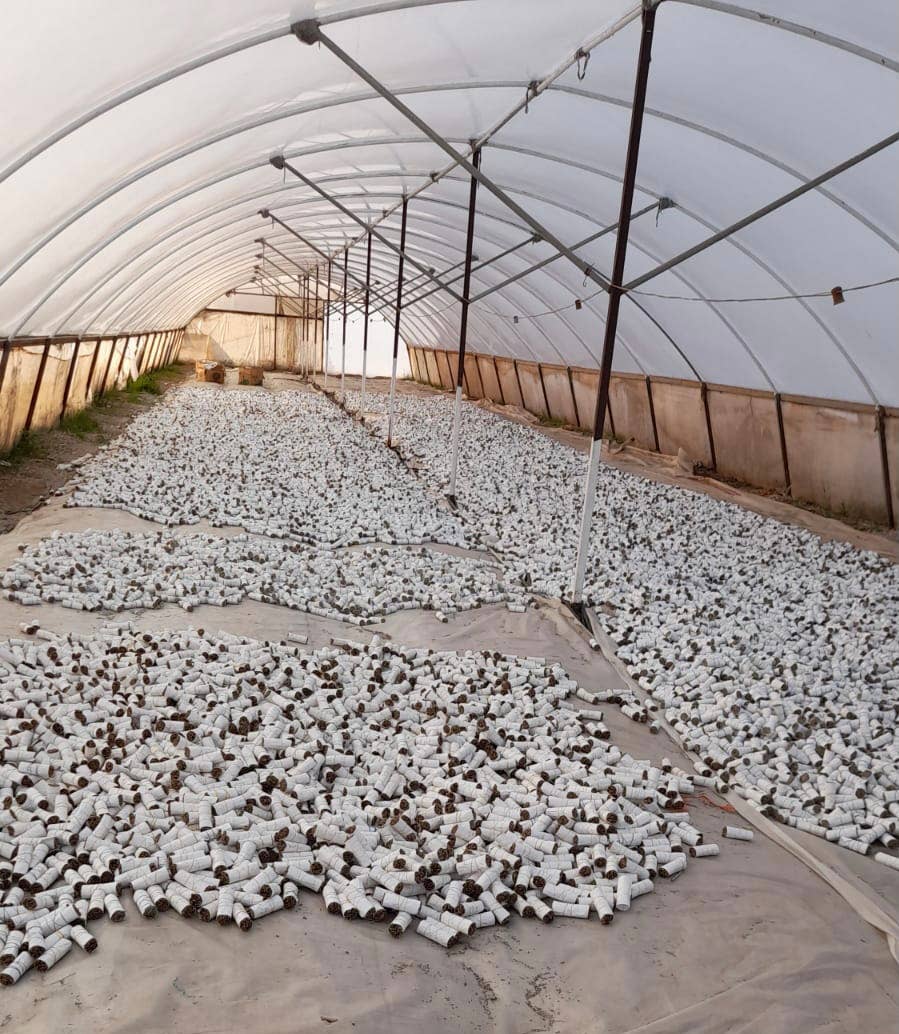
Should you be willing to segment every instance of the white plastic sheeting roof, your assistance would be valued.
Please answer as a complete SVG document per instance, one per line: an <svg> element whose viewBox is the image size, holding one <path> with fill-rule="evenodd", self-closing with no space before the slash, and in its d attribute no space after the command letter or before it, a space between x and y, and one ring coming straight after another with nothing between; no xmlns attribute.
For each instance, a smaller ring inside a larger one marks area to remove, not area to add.
<svg viewBox="0 0 899 1034"><path fill-rule="evenodd" d="M304 46L290 32L292 22L315 16L327 34L459 149L501 124L482 150L482 169L559 238L572 243L617 220L640 23L634 0L457 0L377 3L370 0L227 0L189 5L175 0L44 0L39 4L4 4L0 13L0 93L5 101L0 140L0 331L13 337L177 327L225 291L250 282L261 235L306 267L317 257L286 231L259 218L265 207L329 253L358 238L360 228L268 160L279 153L368 221L448 165L443 153L322 46ZM894 0L741 0L664 0L658 11L634 211L667 196L677 207L642 215L632 224L627 280L893 133L899 124L899 27ZM896 286L850 293L842 306L826 298L736 303L633 296L622 305L615 367L624 370L866 402L899 404ZM881 280L897 274L899 145L892 146L646 285L646 291L704 299L794 295ZM564 258L471 306L469 348L553 362L598 366L607 298ZM409 201L408 250L418 261L440 270L461 262L469 181L458 168ZM410 342L456 348L459 304L440 291L404 313L403 336ZM483 188L478 195L475 253L482 261L532 235L516 216ZM474 273L472 292L482 291L553 253L548 243L532 243ZM615 239L612 232L579 253L608 276ZM396 254L375 241L372 270L383 285L396 277ZM521 106L528 85L566 67L548 88L504 125L505 116ZM398 242L400 221L397 209L378 228ZM365 247L350 251L351 269L364 273ZM585 74L572 57L595 43Z"/></svg>

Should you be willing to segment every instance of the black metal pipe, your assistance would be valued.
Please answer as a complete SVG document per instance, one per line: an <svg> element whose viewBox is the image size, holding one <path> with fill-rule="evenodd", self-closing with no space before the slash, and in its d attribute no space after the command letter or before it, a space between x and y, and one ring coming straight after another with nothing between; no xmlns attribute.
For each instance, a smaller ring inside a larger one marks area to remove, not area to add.
<svg viewBox="0 0 899 1034"><path fill-rule="evenodd" d="M457 387L461 388L463 384L463 376L464 362L467 343L468 314L470 302L470 288L478 180L476 174L471 176L466 238L465 267L464 267L460 324L460 332L458 352ZM476 173L480 166L481 150L477 147L472 155L472 165Z"/></svg>
<svg viewBox="0 0 899 1034"><path fill-rule="evenodd" d="M581 426L579 412L572 374L571 367L567 365L566 369L575 417L575 424L578 428Z"/></svg>
<svg viewBox="0 0 899 1034"><path fill-rule="evenodd" d="M118 338L114 336L111 340L111 346L109 355L103 377L99 387L98 395L102 396L107 391L109 375L115 355Z"/></svg>
<svg viewBox="0 0 899 1034"><path fill-rule="evenodd" d="M24 432L28 432L31 428L34 413L44 374L50 348L50 341L48 338L44 344L34 386L24 427Z"/></svg>
<svg viewBox="0 0 899 1034"><path fill-rule="evenodd" d="M363 349L364 357L367 353L369 324L370 292L371 262L371 250L372 236L370 232L367 238L364 308Z"/></svg>
<svg viewBox="0 0 899 1034"><path fill-rule="evenodd" d="M712 427L708 397L708 387L705 381L700 381L700 389L704 410L705 422L710 453L711 465L711 470L717 470L717 463L715 446Z"/></svg>
<svg viewBox="0 0 899 1034"><path fill-rule="evenodd" d="M399 250L390 239L376 230L335 197L329 194L314 181L302 173L280 155L271 157L270 162L275 168L280 170L285 169L289 171L308 187L325 200L332 204L342 214L361 227L366 230L368 237L374 236L381 243L395 252ZM409 262L456 300L461 301L460 295L447 286L426 266L421 263L411 255L407 254L405 256Z"/></svg>
<svg viewBox="0 0 899 1034"><path fill-rule="evenodd" d="M782 402L780 393L775 393L774 397L778 429L779 441L785 481L785 492L788 496L792 494L791 478L782 409Z"/></svg>
<svg viewBox="0 0 899 1034"><path fill-rule="evenodd" d="M392 357L394 361L397 359L400 334L401 311L403 302L404 255L407 223L407 217L408 199L404 196L402 204L400 247L397 282L397 289L395 305L394 334Z"/></svg>
<svg viewBox="0 0 899 1034"><path fill-rule="evenodd" d="M494 371L500 396L500 401L503 406L506 405L504 393L498 369L498 366L496 357L494 354L493 361Z"/></svg>
<svg viewBox="0 0 899 1034"><path fill-rule="evenodd" d="M594 413L593 438L597 443L602 436L607 404L621 298L623 294L621 286L625 269L631 214L639 155L640 143L656 11L654 6L644 6L642 13L642 27L627 152L625 162L620 210L611 279L608 291L609 296L599 382Z"/></svg>
<svg viewBox="0 0 899 1034"><path fill-rule="evenodd" d="M9 356L11 352L11 344L10 339L6 339L3 345L2 353L0 353L0 391L2 391L2 387L5 379L6 370L8 365Z"/></svg>
<svg viewBox="0 0 899 1034"><path fill-rule="evenodd" d="M59 422L64 419L69 398L69 396L80 351L81 341L77 339L74 343L74 348L67 373L63 394L59 418Z"/></svg>
<svg viewBox="0 0 899 1034"><path fill-rule="evenodd" d="M654 442L654 447L656 452L660 452L660 444L654 407L654 403L652 389L651 378L647 375L645 378L645 382L647 393L649 411Z"/></svg>
<svg viewBox="0 0 899 1034"><path fill-rule="evenodd" d="M875 425L879 438L880 452L888 525L891 529L895 529L896 525L892 496L892 490L886 436L886 413L883 405L877 405L875 412Z"/></svg>
<svg viewBox="0 0 899 1034"><path fill-rule="evenodd" d="M899 132L894 132L870 147L811 179L801 185L695 245L625 284L623 288L625 292L639 287L664 272L678 265L796 199L886 148L899 141ZM613 276L613 283L620 283Z"/></svg>

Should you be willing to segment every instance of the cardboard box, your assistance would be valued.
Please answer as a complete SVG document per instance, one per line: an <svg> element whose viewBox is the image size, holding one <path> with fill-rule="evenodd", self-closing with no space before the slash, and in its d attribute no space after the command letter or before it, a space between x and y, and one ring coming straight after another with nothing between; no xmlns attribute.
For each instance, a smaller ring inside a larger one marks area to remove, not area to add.
<svg viewBox="0 0 899 1034"><path fill-rule="evenodd" d="M244 385L261 386L263 383L263 368L255 366L240 366L238 369L238 385Z"/></svg>
<svg viewBox="0 0 899 1034"><path fill-rule="evenodd" d="M195 366L197 380L203 382L223 384L225 376L225 370L223 365L219 363L202 361L196 361Z"/></svg>

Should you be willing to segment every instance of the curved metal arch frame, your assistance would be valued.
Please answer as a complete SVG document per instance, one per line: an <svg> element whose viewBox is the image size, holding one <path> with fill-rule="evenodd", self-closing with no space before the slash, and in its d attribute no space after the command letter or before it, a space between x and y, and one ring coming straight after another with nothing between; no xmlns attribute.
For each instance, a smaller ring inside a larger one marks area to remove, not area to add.
<svg viewBox="0 0 899 1034"><path fill-rule="evenodd" d="M527 154L528 156L549 161L562 162L587 172L614 180L618 179L612 174L585 164L568 161L559 157L508 145L492 143L491 148ZM743 337L714 304L706 302L745 351L766 382L775 390L773 380ZM691 360L676 344L667 329L663 327L656 317L650 314L647 306L631 297L631 302L646 316L669 341L678 353L682 361L698 380L702 380ZM515 193L519 193L545 204L559 208L587 221L592 221L592 216L572 206L564 204L560 201L517 188L505 188ZM392 171L363 176L353 174L325 179L321 181L329 183L348 179L355 182L378 177L392 177L399 174ZM704 297L703 292L681 271L675 271L676 277L699 297ZM650 257L656 259L657 257L638 241L634 241L633 246L635 250L642 251ZM682 209L687 215L709 229L712 225L693 213ZM641 188L641 192L650 197L660 198L656 192ZM443 179L462 183L465 179L449 175ZM481 218L497 218L492 212L481 212ZM773 273L758 259L756 263L770 275ZM244 203L244 199L240 198L228 207ZM596 357L586 348L587 354L596 361ZM308 200L314 202L319 199L309 195ZM418 200L435 201L432 196ZM633 351L629 349L635 362L638 362ZM521 227L521 232L526 233L525 229ZM414 172L409 178L415 178Z"/></svg>
<svg viewBox="0 0 899 1034"><path fill-rule="evenodd" d="M266 32L247 37L168 69L108 99L48 136L18 159L0 171L0 183L53 146L90 122L154 88L172 81L199 68L260 45L289 36L292 30L289 24ZM793 33L842 50L894 71L899 71L899 64L879 53L806 26L718 0L679 0L679 2L758 22L772 28ZM460 0L387 0L367 8L322 15L317 21L323 26L384 13L464 1Z"/></svg>
<svg viewBox="0 0 899 1034"><path fill-rule="evenodd" d="M563 158L559 156L511 145L493 142L490 146L499 149L512 151L543 160L561 162L586 172L616 181L621 179L606 170L585 163ZM876 402L876 396L867 380L833 333L807 303L800 299L800 303L806 311L815 321L844 358L872 399ZM786 281L772 270L765 262L745 247L741 247L741 251L790 293L797 293L791 284ZM773 382L756 356L738 333L734 335L762 374L765 381L773 386ZM683 212L707 228L713 230L717 229L709 222L688 209L679 206ZM717 315L733 335L735 329L729 320L725 319L720 312L716 311ZM410 174L402 171L388 175L399 175L405 178L419 178L414 174ZM412 143L427 142L422 138L414 138L404 137L404 141ZM658 194L647 189L638 187L641 191L649 196L658 198ZM700 298L704 295L687 280L683 279ZM365 141L358 146L380 146L369 141ZM587 218L584 214L577 210L569 208L572 213ZM321 149L311 151L304 149L303 153L321 153ZM242 171L250 171L256 167L262 167L265 163L247 168ZM692 363L682 354L684 360L692 370ZM652 319L655 324L667 334L655 318ZM520 192L526 196L533 197L536 196L525 191ZM633 246L642 251L640 244L635 241ZM454 180L457 178L449 175L443 178ZM730 244L737 245L737 240L730 239ZM351 179L357 180L362 178L351 175ZM395 139L389 142L393 144L400 142ZM203 184L196 190L205 189ZM102 250L103 244L96 250ZM340 149L339 145L333 149ZM148 212L146 217L153 213Z"/></svg>
<svg viewBox="0 0 899 1034"><path fill-rule="evenodd" d="M21 267L66 228L117 193L163 167L224 140L283 119L297 117L333 107L378 98L374 92L361 91L359 95L330 99L326 102L313 105L306 103L240 124L172 154L137 171L68 217L21 257L17 264L0 274L0 286ZM770 164L802 181L805 177L762 151L744 145L725 135L667 113L651 110L647 113L712 137ZM135 221L91 249L41 296L33 308L26 313L15 333L21 334L34 313L79 269L107 246L143 219L155 213L152 209ZM451 91L465 89L526 89L527 84L503 81L489 81L482 83L452 83L405 87L397 95ZM592 101L628 107L626 102L572 87L550 84L544 92L554 91ZM348 141L332 147L300 149L290 156L295 157L355 146L378 146L372 141ZM817 188L825 197L852 217L868 225L868 221L825 189ZM530 153L551 160L559 160L586 170L588 166L576 161L568 161L560 156L520 149L524 153ZM411 138L401 137L394 143L413 142ZM881 233L881 237L897 248L889 237ZM247 167L244 171L264 166L264 161L257 166ZM427 143L427 139L421 138L414 142Z"/></svg>
<svg viewBox="0 0 899 1034"><path fill-rule="evenodd" d="M448 334L453 323L441 319L439 311L421 317L415 321L425 329L429 321L439 324L444 323ZM594 358L587 344L577 331L569 325L568 328L573 337L581 344L588 356ZM380 255L376 261L373 249L373 262L378 261L376 268L383 268L388 276L393 273L393 264L389 261L381 261ZM564 356L555 346L542 328L536 328L539 334L547 339L553 352L557 355L560 361L564 363ZM485 313L479 313L479 321L495 333L494 319ZM522 332L513 332L513 336L519 339L521 345L530 352L534 359L538 361L531 349ZM525 289L527 294L542 304L547 304L543 296L532 289ZM242 249L244 245L243 240L235 245L232 237L231 241L225 243L230 250L224 254L232 254L235 247ZM434 221L434 224L439 225L452 232L458 232L456 226L440 221ZM622 343L634 360L635 364L640 365L639 361L625 340ZM439 245L443 239L436 235L427 235L426 239ZM422 254L440 254L440 258L446 258L446 254L434 252L422 252ZM338 233L343 223L335 223L334 230ZM413 318L411 313L407 309L405 315L412 322ZM191 261L194 256L190 256L177 264L180 265L187 261ZM173 275L175 267L164 274L164 276ZM221 242L214 242L207 247L218 247ZM567 289L567 285L558 280L559 285ZM330 227L318 227L319 230L326 229L330 231ZM252 232L253 226L247 230L240 233ZM220 251L214 258L223 257ZM417 232L415 236L424 236ZM487 243L496 244L494 240ZM292 239L288 237L288 244ZM456 303L449 307L454 308Z"/></svg>
<svg viewBox="0 0 899 1034"><path fill-rule="evenodd" d="M873 392L871 392L870 388L867 384L864 377L861 372L856 365L850 361L844 352L843 354L844 358L846 358L849 363L851 367L857 374L868 389L872 396L874 398ZM818 321L822 329L829 333L829 329ZM752 256L751 252L747 250L742 249L748 256ZM432 92L434 88L429 86L425 92ZM769 270L770 274L774 272ZM471 86L471 84L467 84L467 86ZM787 287L789 285L785 284ZM785 281L780 281L783 282ZM841 351L842 353L842 348Z"/></svg>
<svg viewBox="0 0 899 1034"><path fill-rule="evenodd" d="M688 357L683 353L673 340L670 335L658 322L651 314L642 309L641 310L643 313L657 328L660 332L669 342L673 347L687 367L698 379L698 374ZM622 343L627 349L638 368L642 368L642 363L637 357L632 346L628 343L626 335L621 337ZM579 340L588 356L595 361L597 361L596 357L592 352L586 343L577 333L572 331L576 339ZM435 202L454 206L454 203L432 197L426 200ZM567 290L571 290L570 286L557 277L553 277L554 280ZM499 242L484 237L482 232L480 239L499 246ZM553 345L553 350L564 363L564 358ZM585 213L574 212L581 217L587 219L589 218ZM505 219L498 220L509 225L517 225ZM458 230L449 224L445 224L450 230ZM137 288L137 282L125 286ZM482 213L483 218L491 217L489 213ZM481 319L485 319L485 314L482 312L478 314ZM499 325L507 327L507 322L504 321ZM144 272L141 276L146 276L149 270ZM282 206L281 211L285 207L291 206ZM359 177L352 177L357 180ZM381 175L391 175L389 173ZM443 310L436 310L438 312ZM249 219L251 216L247 216ZM541 329L540 333L543 333ZM306 200L311 200L307 198Z"/></svg>

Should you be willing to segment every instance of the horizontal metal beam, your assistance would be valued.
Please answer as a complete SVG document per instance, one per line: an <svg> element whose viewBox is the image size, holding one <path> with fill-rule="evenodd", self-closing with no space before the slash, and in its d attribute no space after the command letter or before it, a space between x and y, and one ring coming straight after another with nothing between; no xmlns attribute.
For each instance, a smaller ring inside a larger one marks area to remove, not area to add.
<svg viewBox="0 0 899 1034"><path fill-rule="evenodd" d="M330 195L314 181L302 173L280 155L276 155L270 159L271 163L276 169L289 171L303 183L362 228L372 237L403 257L419 270L428 278L446 291L459 302L462 297L442 283L426 266L422 266L414 257L400 251L399 247L350 209L343 205L337 198Z"/></svg>
<svg viewBox="0 0 899 1034"><path fill-rule="evenodd" d="M477 294L470 301L474 303L545 267L562 257L558 252L546 258L496 285ZM618 222L588 236L570 247L575 251L595 241L617 229ZM631 221L652 211L660 211L668 207L673 207L674 202L664 205L660 202L649 204L632 215Z"/></svg>
<svg viewBox="0 0 899 1034"><path fill-rule="evenodd" d="M455 164L477 179L478 183L491 193L537 234L543 238L604 290L608 290L609 282L522 207L487 176L479 170L426 122L405 105L400 99L332 40L322 32L319 23L313 19L298 23L293 27L294 32L301 41L308 44L320 43L373 89L452 159Z"/></svg>
<svg viewBox="0 0 899 1034"><path fill-rule="evenodd" d="M627 292L634 290L663 273L691 258L805 194L827 181L899 141L899 132L895 132L868 148L817 176L693 246L624 285L622 289Z"/></svg>

